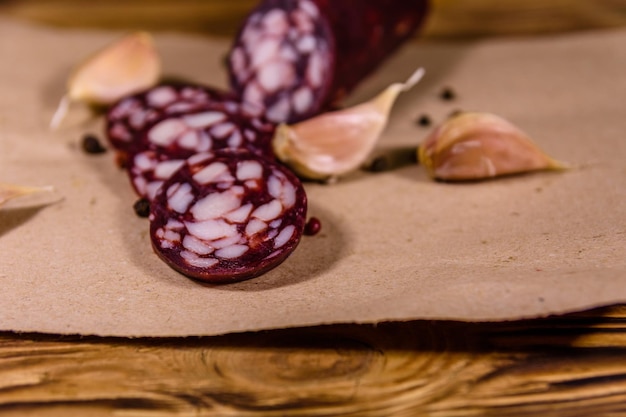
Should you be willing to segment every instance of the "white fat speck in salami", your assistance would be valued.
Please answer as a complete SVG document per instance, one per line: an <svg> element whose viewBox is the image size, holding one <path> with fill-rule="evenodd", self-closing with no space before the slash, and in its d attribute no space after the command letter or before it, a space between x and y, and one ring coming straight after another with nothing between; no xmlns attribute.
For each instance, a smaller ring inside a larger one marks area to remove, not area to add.
<svg viewBox="0 0 626 417"><path fill-rule="evenodd" d="M215 240L211 242L211 244L216 250L224 248L238 243L241 239L241 235L237 234L234 235L225 237L218 240Z"/></svg>
<svg viewBox="0 0 626 417"><path fill-rule="evenodd" d="M184 162L183 160L167 160L156 165L154 169L154 173L156 177L162 179L166 179L170 177L173 173L181 167Z"/></svg>
<svg viewBox="0 0 626 417"><path fill-rule="evenodd" d="M185 134L188 130L188 126L180 119L176 118L177 119L165 119L157 124L148 131L148 140L155 145L164 147L169 145L175 141L178 136Z"/></svg>
<svg viewBox="0 0 626 417"><path fill-rule="evenodd" d="M284 120L290 113L290 105L289 100L285 97L281 98L270 107L268 108L267 113L267 117L271 120Z"/></svg>
<svg viewBox="0 0 626 417"><path fill-rule="evenodd" d="M234 131L230 136L227 141L228 148L236 149L242 146L243 140L242 134L238 131Z"/></svg>
<svg viewBox="0 0 626 417"><path fill-rule="evenodd" d="M211 129L210 131L212 135L213 136L217 138L223 138L227 136L232 134L235 131L236 127L234 124L230 123L224 123L216 126Z"/></svg>
<svg viewBox="0 0 626 417"><path fill-rule="evenodd" d="M168 199L168 208L175 211L179 213L185 213L189 206L193 200L193 196L191 193L191 186L185 183L178 186L176 190Z"/></svg>
<svg viewBox="0 0 626 417"><path fill-rule="evenodd" d="M236 226L223 220L217 220L211 219L198 222L186 222L185 224L187 231L195 237L201 239L208 241L214 240L213 241L224 238L229 238L235 236L237 232Z"/></svg>
<svg viewBox="0 0 626 417"><path fill-rule="evenodd" d="M264 230L268 227L267 223L255 218L252 218L248 223L245 230L245 233L247 236L251 236L259 232Z"/></svg>
<svg viewBox="0 0 626 417"><path fill-rule="evenodd" d="M119 123L114 123L109 130L109 134L116 137L120 141L125 143L129 143L133 137L127 128L123 124Z"/></svg>
<svg viewBox="0 0 626 417"><path fill-rule="evenodd" d="M260 162L247 160L243 161L237 165L236 178L241 181L244 181L250 179L261 179L263 172L263 168Z"/></svg>
<svg viewBox="0 0 626 417"><path fill-rule="evenodd" d="M290 86L295 80L295 76L293 67L290 63L278 61L275 61L263 66L258 73L258 81L261 87L267 92L273 93L280 88Z"/></svg>
<svg viewBox="0 0 626 417"><path fill-rule="evenodd" d="M257 208L252 214L252 216L264 221L270 221L277 218L281 213L283 209L282 204L277 200L273 200Z"/></svg>
<svg viewBox="0 0 626 417"><path fill-rule="evenodd" d="M316 42L315 38L314 37L310 35L306 35L299 40L297 44L297 49L302 53L310 53L315 50Z"/></svg>
<svg viewBox="0 0 626 417"><path fill-rule="evenodd" d="M179 144L182 148L191 149L195 150L200 148L200 142L201 140L199 132L194 130L185 132L179 139Z"/></svg>
<svg viewBox="0 0 626 417"><path fill-rule="evenodd" d="M193 174L193 180L203 185L213 182L222 175L228 172L228 166L224 163L218 162L214 162L207 165L198 171Z"/></svg>
<svg viewBox="0 0 626 417"><path fill-rule="evenodd" d="M147 95L147 102L150 106L155 107L163 107L177 100L178 95L175 89L169 86L162 86L154 89L150 91Z"/></svg>
<svg viewBox="0 0 626 417"><path fill-rule="evenodd" d="M143 111L138 111L130 115L129 116L129 122L130 126L136 129L140 129L143 126L148 123L148 121L153 119L154 116L152 110L141 110Z"/></svg>
<svg viewBox="0 0 626 417"><path fill-rule="evenodd" d="M274 246L276 249L280 248L287 243L292 236L295 231L295 229L292 224L284 228L278 235L274 241Z"/></svg>
<svg viewBox="0 0 626 417"><path fill-rule="evenodd" d="M225 114L221 112L210 111L187 115L183 115L182 118L187 125L192 128L202 128L210 126L222 121L226 118Z"/></svg>
<svg viewBox="0 0 626 417"><path fill-rule="evenodd" d="M203 241L197 238L192 235L186 235L182 242L182 245L187 251L192 252L199 256L203 255L207 255L213 253L216 249L207 244Z"/></svg>
<svg viewBox="0 0 626 417"><path fill-rule="evenodd" d="M214 219L225 216L225 214L242 207L240 197L228 190L221 192L216 192L208 195L197 201L190 209L191 213L195 219L200 220Z"/></svg>
<svg viewBox="0 0 626 417"><path fill-rule="evenodd" d="M260 43L255 53L252 58L252 67L259 67L275 56L281 47L281 43L279 38L273 37L267 37Z"/></svg>
<svg viewBox="0 0 626 417"><path fill-rule="evenodd" d="M301 9L310 15L311 17L316 18L319 16L319 11L316 5L312 3L313 2L306 0L304 0L299 3Z"/></svg>
<svg viewBox="0 0 626 417"><path fill-rule="evenodd" d="M164 182L151 204L150 223L150 233L154 251L172 268L191 278L213 283L228 283L256 277L276 267L294 251L300 240L305 226L307 203L305 192L297 177L283 166L247 150L222 149L201 157L190 159ZM293 200L292 205L285 204L286 200ZM287 199L283 196L290 193L294 194Z"/></svg>
<svg viewBox="0 0 626 417"><path fill-rule="evenodd" d="M248 251L248 246L244 245L231 245L218 250L214 253L217 257L227 259L235 259L241 257L244 253Z"/></svg>
<svg viewBox="0 0 626 417"><path fill-rule="evenodd" d="M280 35L286 32L289 28L288 18L286 13L280 9L273 9L263 17L264 28L267 32L267 33Z"/></svg>
<svg viewBox="0 0 626 417"><path fill-rule="evenodd" d="M247 220L253 208L253 204L247 204L241 206L234 210L224 215L224 218L228 221L234 223L241 223Z"/></svg>
<svg viewBox="0 0 626 417"><path fill-rule="evenodd" d="M293 100L293 105L297 113L302 113L307 112L310 106L313 101L313 95L311 91L308 87L302 87L295 91L292 98Z"/></svg>
<svg viewBox="0 0 626 417"><path fill-rule="evenodd" d="M243 98L245 102L252 103L262 106L264 104L263 100L264 96L263 92L256 82L251 82L247 84L243 93Z"/></svg>

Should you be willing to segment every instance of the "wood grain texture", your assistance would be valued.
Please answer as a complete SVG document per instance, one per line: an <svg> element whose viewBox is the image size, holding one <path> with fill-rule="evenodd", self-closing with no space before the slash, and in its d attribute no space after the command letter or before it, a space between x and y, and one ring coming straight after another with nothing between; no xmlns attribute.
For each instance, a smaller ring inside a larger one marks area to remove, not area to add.
<svg viewBox="0 0 626 417"><path fill-rule="evenodd" d="M0 335L0 415L72 416L76 415L175 416L474 416L613 416L626 415L626 306L615 306L586 312L543 319L498 323L474 323L422 321L373 325L337 325L189 339L120 339L4 334Z"/></svg>
<svg viewBox="0 0 626 417"><path fill-rule="evenodd" d="M232 36L249 10L256 4L258 0L110 0L104 1L76 0L0 0L0 13L31 21L67 27L121 29L169 30L207 34L214 36ZM433 0L430 16L421 34L423 38L434 39L469 38L509 35L529 35L622 26L626 26L626 0Z"/></svg>

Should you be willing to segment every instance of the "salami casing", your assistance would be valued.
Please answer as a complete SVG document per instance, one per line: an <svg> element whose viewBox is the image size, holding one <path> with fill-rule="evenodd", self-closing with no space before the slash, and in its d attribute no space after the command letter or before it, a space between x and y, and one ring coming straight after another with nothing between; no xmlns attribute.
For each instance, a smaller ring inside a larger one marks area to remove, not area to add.
<svg viewBox="0 0 626 417"><path fill-rule="evenodd" d="M212 283L223 283L239 281L255 277L268 271L283 262L296 248L304 230L307 207L307 199L301 183L290 171L278 164L246 150L223 150L205 154L198 154L192 157L164 183L151 205L150 222L150 233L154 251L172 268L192 278Z"/></svg>
<svg viewBox="0 0 626 417"><path fill-rule="evenodd" d="M272 121L293 123L305 119L334 106L366 76L415 33L422 23L427 12L428 0L263 0L249 15L237 35L228 58L229 77L233 90L245 101L263 106L267 118Z"/></svg>

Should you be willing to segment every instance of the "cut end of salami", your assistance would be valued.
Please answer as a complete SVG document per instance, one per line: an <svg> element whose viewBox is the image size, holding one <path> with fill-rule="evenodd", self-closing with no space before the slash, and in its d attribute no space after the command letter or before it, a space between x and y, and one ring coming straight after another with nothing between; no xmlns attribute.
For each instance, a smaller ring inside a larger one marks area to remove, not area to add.
<svg viewBox="0 0 626 417"><path fill-rule="evenodd" d="M154 251L171 267L189 277L211 283L224 283L235 282L259 276L279 265L294 251L300 240L306 224L307 198L301 183L290 171L278 164L245 150L221 150L213 153L199 154L192 157L163 184L151 205L150 222L150 233Z"/></svg>
<svg viewBox="0 0 626 417"><path fill-rule="evenodd" d="M424 20L428 7L428 0L264 0L248 16L236 38L228 58L228 67L231 86L243 101L262 106L268 119L276 123L294 123L308 118L333 107L365 77L377 67L404 42L411 38Z"/></svg>
<svg viewBox="0 0 626 417"><path fill-rule="evenodd" d="M329 89L328 81L332 76L334 53L334 44L330 28L325 20L320 18L321 13L315 2L307 0L299 1L272 0L263 2L249 17L230 53L228 62L230 70L231 84L235 91L239 93L243 101L263 106L267 118L274 122L291 122L308 118L318 112Z"/></svg>

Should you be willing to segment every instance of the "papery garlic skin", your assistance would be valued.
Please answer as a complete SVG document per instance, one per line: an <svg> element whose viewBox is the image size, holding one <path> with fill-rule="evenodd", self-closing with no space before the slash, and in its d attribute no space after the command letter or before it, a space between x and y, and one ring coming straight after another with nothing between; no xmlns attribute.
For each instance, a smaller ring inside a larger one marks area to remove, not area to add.
<svg viewBox="0 0 626 417"><path fill-rule="evenodd" d="M0 183L0 208L8 201L15 198L26 196L32 194L43 192L50 192L54 190L52 186L38 187L34 187L3 183Z"/></svg>
<svg viewBox="0 0 626 417"><path fill-rule="evenodd" d="M85 61L82 65L78 66L68 80L68 98L73 101L85 101L89 103L105 105L113 103L125 96L150 87L156 84L161 74L161 62L152 38L147 32L135 32L106 47Z"/></svg>
<svg viewBox="0 0 626 417"><path fill-rule="evenodd" d="M418 158L431 177L436 179L450 181L477 180L540 170L557 170L566 168L565 165L553 159L540 150L526 134L510 122L495 114L482 112L464 112L450 118L436 128L418 148Z"/></svg>
<svg viewBox="0 0 626 417"><path fill-rule="evenodd" d="M414 86L423 76L424 70L420 68L404 83L393 83L373 99L346 109L325 113L307 120L291 125L282 124L277 128L273 141L274 152L279 159L288 165L301 177L318 180L331 180L354 170L361 166L372 151L386 126L391 109L398 95Z"/></svg>

